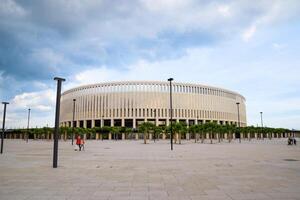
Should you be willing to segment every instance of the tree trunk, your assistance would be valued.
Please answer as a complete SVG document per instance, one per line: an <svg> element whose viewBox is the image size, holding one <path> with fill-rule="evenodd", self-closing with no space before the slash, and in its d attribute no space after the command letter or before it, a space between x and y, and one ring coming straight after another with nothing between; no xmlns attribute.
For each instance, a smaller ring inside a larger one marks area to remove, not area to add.
<svg viewBox="0 0 300 200"><path fill-rule="evenodd" d="M148 143L147 142L147 135L148 134L144 133L144 144Z"/></svg>
<svg viewBox="0 0 300 200"><path fill-rule="evenodd" d="M67 139L67 132L65 130L64 135L64 141L68 140Z"/></svg>
<svg viewBox="0 0 300 200"><path fill-rule="evenodd" d="M179 133L178 136L179 144L181 144L181 133Z"/></svg>

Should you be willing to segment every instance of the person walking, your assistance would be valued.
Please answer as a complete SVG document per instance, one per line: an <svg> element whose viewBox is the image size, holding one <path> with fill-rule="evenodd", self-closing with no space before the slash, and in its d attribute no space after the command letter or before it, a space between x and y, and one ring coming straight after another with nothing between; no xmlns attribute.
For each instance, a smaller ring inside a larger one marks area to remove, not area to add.
<svg viewBox="0 0 300 200"><path fill-rule="evenodd" d="M83 150L84 150L84 145L85 143L84 138L81 138L80 141L80 145Z"/></svg>
<svg viewBox="0 0 300 200"><path fill-rule="evenodd" d="M78 145L78 148L80 152L81 150L81 138L79 134L76 139L76 145Z"/></svg>

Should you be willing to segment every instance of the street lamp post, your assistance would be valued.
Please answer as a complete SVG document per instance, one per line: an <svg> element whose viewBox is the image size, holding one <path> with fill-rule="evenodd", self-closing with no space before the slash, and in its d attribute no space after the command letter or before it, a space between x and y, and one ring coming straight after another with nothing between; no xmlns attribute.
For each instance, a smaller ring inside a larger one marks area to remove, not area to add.
<svg viewBox="0 0 300 200"><path fill-rule="evenodd" d="M198 126L199 122L199 116L197 114L197 119L196 123L197 121L196 125ZM194 135L195 139L196 142L198 140L196 132ZM191 139L191 136L190 137Z"/></svg>
<svg viewBox="0 0 300 200"><path fill-rule="evenodd" d="M154 111L155 122L155 126L157 126L156 121L156 110L154 109L153 113ZM156 137L156 132L154 130L153 137L155 143Z"/></svg>
<svg viewBox="0 0 300 200"><path fill-rule="evenodd" d="M2 133L1 136L1 155L3 152L3 148L5 129L5 124L6 112L6 108L7 104L10 104L7 102L2 102L2 104L4 104L3 119Z"/></svg>
<svg viewBox="0 0 300 200"><path fill-rule="evenodd" d="M173 150L173 133L172 126L173 118L172 120L173 116L172 101L172 81L174 80L173 78L169 78L168 80L170 83L170 120L171 118L170 125L170 138L171 146L171 150Z"/></svg>
<svg viewBox="0 0 300 200"><path fill-rule="evenodd" d="M57 81L57 87L56 104L55 121L54 139L53 159L53 168L57 168L58 156L58 145L59 129L59 125L60 107L61 89L62 82L66 80L65 79L57 77L56 77L53 79Z"/></svg>
<svg viewBox="0 0 300 200"><path fill-rule="evenodd" d="M29 131L30 117L30 113L31 109L29 107L28 112L28 117L27 130L27 134L26 141L28 144L29 135Z"/></svg>
<svg viewBox="0 0 300 200"><path fill-rule="evenodd" d="M72 137L71 135L72 139L72 146L74 142L74 127L75 113L75 105L76 99L73 99L73 111L72 126Z"/></svg>
<svg viewBox="0 0 300 200"><path fill-rule="evenodd" d="M102 129L104 126L104 115L102 115L102 121L99 123L101 123L100 126ZM101 139L103 142L103 129L101 135Z"/></svg>
<svg viewBox="0 0 300 200"><path fill-rule="evenodd" d="M241 103L237 102L236 105L237 105L238 119L238 126L239 130L238 128L239 134L239 141L241 144L241 139L240 126L240 121L239 108L239 104Z"/></svg>
<svg viewBox="0 0 300 200"><path fill-rule="evenodd" d="M261 132L263 135L263 115L262 117L263 113L264 112L260 112L261 122ZM263 137L264 139L264 136Z"/></svg>

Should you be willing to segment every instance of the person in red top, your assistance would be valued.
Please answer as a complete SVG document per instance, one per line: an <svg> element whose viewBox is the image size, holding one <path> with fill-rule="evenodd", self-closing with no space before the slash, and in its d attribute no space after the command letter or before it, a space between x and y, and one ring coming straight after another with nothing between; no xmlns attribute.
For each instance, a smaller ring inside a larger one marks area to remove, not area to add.
<svg viewBox="0 0 300 200"><path fill-rule="evenodd" d="M76 145L78 145L79 149L80 152L81 150L81 138L79 134L76 139Z"/></svg>

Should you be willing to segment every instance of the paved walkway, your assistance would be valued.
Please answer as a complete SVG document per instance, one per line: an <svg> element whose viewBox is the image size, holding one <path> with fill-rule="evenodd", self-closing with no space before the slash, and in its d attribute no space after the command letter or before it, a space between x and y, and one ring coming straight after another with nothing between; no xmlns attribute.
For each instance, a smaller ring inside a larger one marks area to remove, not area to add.
<svg viewBox="0 0 300 200"><path fill-rule="evenodd" d="M73 200L130 199L166 200L186 199L190 200L209 199L217 200L270 199L274 200L278 199L291 200L300 199L300 146L286 146L286 139L272 139L238 143L204 144L196 144L191 141L183 141L183 145L174 145L174 151L170 152L170 146L167 141L160 141L154 144L151 140L150 144L144 145L142 140L136 141L87 141L85 151L76 152L69 142L59 142L59 168L52 170L52 150L53 142L47 141L30 141L26 144L24 140L5 140L4 154L0 156L0 200L16 199L20 200L69 199ZM293 159L299 161L292 161L288 159Z"/></svg>

